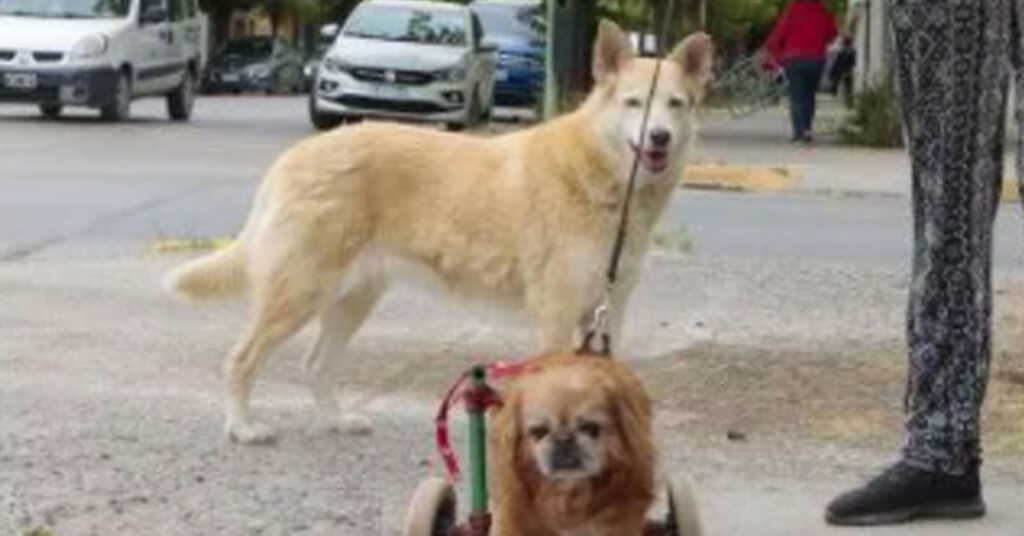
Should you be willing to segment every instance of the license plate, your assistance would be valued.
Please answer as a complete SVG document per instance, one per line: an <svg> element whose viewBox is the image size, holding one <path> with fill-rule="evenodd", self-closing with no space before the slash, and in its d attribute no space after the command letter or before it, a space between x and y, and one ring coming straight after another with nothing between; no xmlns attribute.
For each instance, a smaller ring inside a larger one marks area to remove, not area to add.
<svg viewBox="0 0 1024 536"><path fill-rule="evenodd" d="M497 70L495 74L495 77L496 81L506 81L508 78L508 72L504 70Z"/></svg>
<svg viewBox="0 0 1024 536"><path fill-rule="evenodd" d="M38 79L36 74L32 73L5 73L3 79L3 85L9 88L19 90L31 90L36 88L38 84Z"/></svg>
<svg viewBox="0 0 1024 536"><path fill-rule="evenodd" d="M376 96L380 98L397 99L408 98L408 90L402 86L381 84L375 86L374 89Z"/></svg>
<svg viewBox="0 0 1024 536"><path fill-rule="evenodd" d="M240 79L239 75L223 75L221 79L223 82L228 83L235 83L239 81Z"/></svg>

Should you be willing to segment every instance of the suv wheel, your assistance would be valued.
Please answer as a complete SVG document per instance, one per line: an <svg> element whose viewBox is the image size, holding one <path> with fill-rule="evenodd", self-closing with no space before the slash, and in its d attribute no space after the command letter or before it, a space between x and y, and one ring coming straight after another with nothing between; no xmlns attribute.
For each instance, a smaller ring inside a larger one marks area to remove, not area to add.
<svg viewBox="0 0 1024 536"><path fill-rule="evenodd" d="M52 119L59 117L62 111L62 104L40 104L39 109L41 113L45 118Z"/></svg>
<svg viewBox="0 0 1024 536"><path fill-rule="evenodd" d="M190 69L187 69L185 74L181 83L177 88L167 95L167 108L169 117L175 121L186 121L190 118L194 104L195 98L195 81Z"/></svg>
<svg viewBox="0 0 1024 536"><path fill-rule="evenodd" d="M308 109L311 122L316 129L324 131L329 130L340 125L344 119L340 116L322 112L316 107L316 98L315 91L310 93L308 100Z"/></svg>
<svg viewBox="0 0 1024 536"><path fill-rule="evenodd" d="M467 107L465 118L463 122L446 124L447 130L457 132L476 125L480 122L482 114L480 100L478 96L478 92L474 90L470 97L470 101Z"/></svg>
<svg viewBox="0 0 1024 536"><path fill-rule="evenodd" d="M112 121L116 122L123 121L129 118L131 105L131 88L129 79L127 73L123 71L119 73L110 104L101 107L101 118L107 121Z"/></svg>

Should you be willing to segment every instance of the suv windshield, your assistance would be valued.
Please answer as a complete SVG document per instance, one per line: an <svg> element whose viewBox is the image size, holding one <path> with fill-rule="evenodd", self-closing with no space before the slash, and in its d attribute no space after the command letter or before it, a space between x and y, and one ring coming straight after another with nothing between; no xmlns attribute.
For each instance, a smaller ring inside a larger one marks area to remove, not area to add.
<svg viewBox="0 0 1024 536"><path fill-rule="evenodd" d="M47 18L122 18L128 16L131 0L49 0L45 1L35 0L0 0L0 15L40 17Z"/></svg>
<svg viewBox="0 0 1024 536"><path fill-rule="evenodd" d="M226 56L259 57L263 57L270 56L273 51L273 41L269 38L252 38L248 39L243 39L228 41L221 50L221 54Z"/></svg>
<svg viewBox="0 0 1024 536"><path fill-rule="evenodd" d="M447 46L466 46L468 39L467 23L469 18L461 11L445 9L435 9L398 5L376 4L365 4L355 12L344 28L343 36L394 41L404 41Z"/></svg>
<svg viewBox="0 0 1024 536"><path fill-rule="evenodd" d="M478 15L487 35L520 37L532 42L544 40L544 22L541 4L505 3L477 3L472 6L473 11Z"/></svg>

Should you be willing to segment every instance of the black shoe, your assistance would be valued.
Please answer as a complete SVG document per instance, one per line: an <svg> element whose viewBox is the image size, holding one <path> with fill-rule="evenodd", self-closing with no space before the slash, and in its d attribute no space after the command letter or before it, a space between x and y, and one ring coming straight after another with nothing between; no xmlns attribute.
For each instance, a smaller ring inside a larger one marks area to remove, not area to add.
<svg viewBox="0 0 1024 536"><path fill-rule="evenodd" d="M966 519L982 517L985 513L985 505L982 498L978 467L974 465L963 475L957 476L922 470L901 461L893 466L861 488L844 493L829 504L826 510L826 522L832 525L878 525L899 523L921 518L944 519Z"/></svg>

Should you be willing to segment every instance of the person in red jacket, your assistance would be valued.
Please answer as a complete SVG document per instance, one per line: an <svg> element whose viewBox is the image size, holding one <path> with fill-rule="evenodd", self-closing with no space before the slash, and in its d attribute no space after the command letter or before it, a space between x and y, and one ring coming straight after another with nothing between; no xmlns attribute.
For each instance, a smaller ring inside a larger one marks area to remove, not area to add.
<svg viewBox="0 0 1024 536"><path fill-rule="evenodd" d="M833 16L820 0L793 0L781 16L764 46L772 62L783 67L787 78L793 131L793 141L812 142L812 126L815 113L815 98L825 65L826 47L837 37L837 27Z"/></svg>

